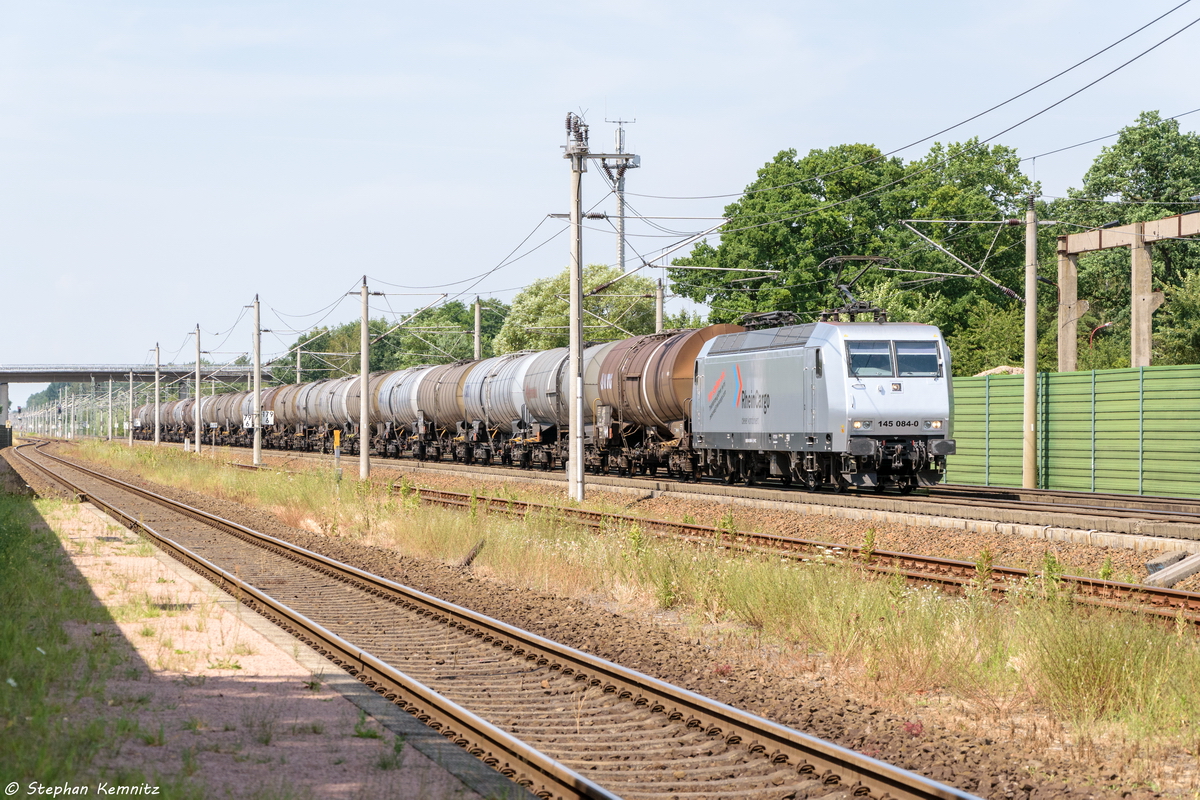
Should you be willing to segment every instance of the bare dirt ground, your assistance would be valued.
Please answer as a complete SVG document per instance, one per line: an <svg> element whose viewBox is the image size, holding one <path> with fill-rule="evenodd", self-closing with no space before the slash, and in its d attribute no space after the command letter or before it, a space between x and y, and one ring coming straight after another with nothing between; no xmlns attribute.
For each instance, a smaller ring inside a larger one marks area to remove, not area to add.
<svg viewBox="0 0 1200 800"><path fill-rule="evenodd" d="M44 524L57 534L74 568L72 581L86 582L112 622L73 625L68 632L82 648L111 647L124 654L124 665L93 695L79 698L74 716L80 724L103 716L115 732L94 763L97 775L146 774L191 785L204 797L241 798L439 798L468 800L480 797L404 740L372 719L329 684L342 673L298 644L284 649L259 631L270 625L90 506L66 505L45 518ZM297 662L302 657L315 671Z"/></svg>
<svg viewBox="0 0 1200 800"><path fill-rule="evenodd" d="M593 598L555 597L487 579L465 568L406 557L401 553L285 526L269 512L172 488L173 495L225 517L698 692L987 797L1154 797L1142 782L1152 776L1176 796L1190 796L1189 759L1180 753L1181 763L1134 762L1100 747L1077 753L1065 733L1034 713L1015 714L1001 725L995 718L969 714L940 697L893 699L867 695L852 684L833 678L817 658L785 652L721 625L707 625L648 608L596 604ZM735 527L786 532L834 542L862 543L864 523L735 508ZM941 554L968 560L989 544L968 533L955 543L954 531L877 525L877 548L925 552L935 546ZM729 509L720 503L642 501L613 493L611 502L644 509L646 515L716 523ZM994 542L997 563L1038 563L1048 543L1013 538ZM419 483L460 491L490 491L486 480L422 475ZM1121 558L1132 553L1089 553L1057 548L1060 561L1101 565L1105 558ZM555 503L559 495L547 486L521 485L521 498ZM1120 563L1133 570L1146 554ZM148 484L134 475L115 473L123 479Z"/></svg>

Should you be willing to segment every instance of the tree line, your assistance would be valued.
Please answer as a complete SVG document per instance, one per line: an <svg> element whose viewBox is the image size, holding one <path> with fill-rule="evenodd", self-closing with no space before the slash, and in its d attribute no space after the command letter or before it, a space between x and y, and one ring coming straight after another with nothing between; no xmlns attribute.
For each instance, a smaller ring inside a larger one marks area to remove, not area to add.
<svg viewBox="0 0 1200 800"><path fill-rule="evenodd" d="M741 197L724 209L728 221L718 245L700 242L669 271L673 291L710 306L710 322L736 322L744 313L791 309L804 317L843 303L825 261L834 256L865 255L888 257L891 264L863 275L857 294L889 311L889 319L937 324L948 337L958 375L971 375L994 366L1019 364L1022 357L1024 304L1013 295L1023 294L1024 227L966 223L1023 218L1027 199L1041 190L1023 171L1015 149L976 140L934 145L924 157L907 163L866 144L846 144L801 155L785 149L763 167ZM1039 229L1039 274L1048 284L1038 293L1039 362L1054 365L1057 338L1056 237L1113 222L1129 224L1200 209L1193 197L1200 193L1200 138L1154 112L1145 112L1096 158L1078 187L1064 197L1036 203L1039 218L1062 223ZM1130 256L1127 248L1080 256L1078 295L1092 306L1079 324L1081 370L1129 366ZM1200 363L1200 250L1193 241L1168 241L1153 245L1154 288L1166 292L1166 304L1154 317L1154 364ZM906 229L900 220L945 220L911 224L998 283L1002 289L977 277Z"/></svg>
<svg viewBox="0 0 1200 800"><path fill-rule="evenodd" d="M845 144L810 151L782 150L759 170L742 195L724 209L727 222L716 245L702 240L668 269L669 291L708 307L707 316L684 312L665 318L666 330L740 321L746 313L788 310L806 319L844 303L827 260L837 256L878 256L890 260L866 272L854 289L857 296L887 310L891 320L937 324L949 340L956 375L972 375L993 367L1021 363L1023 346L1024 225L971 224L1023 218L1028 197L1040 195L1040 186L1026 175L1015 148L973 140L933 145L923 157L907 162L867 143ZM1057 222L1039 229L1039 274L1045 281L1038 296L1039 363L1052 370L1057 346L1056 237L1109 223L1130 224L1200 209L1200 137L1154 112L1144 112L1097 156L1077 187L1062 198L1036 199L1038 218ZM1079 369L1103 369L1129 366L1130 274L1127 248L1080 256L1078 292L1091 308L1079 321ZM473 358L474 305L458 300L412 314L370 321L372 372ZM1159 364L1200 363L1200 249L1195 241L1165 241L1153 246L1153 287L1166 293L1166 304L1154 315L1153 362ZM567 346L569 274L566 269L523 288L508 305L492 298L482 301L482 356ZM592 264L583 268L585 341L601 342L654 331L655 282L637 274L622 278L617 267ZM299 350L302 381L359 373L359 321L302 333L271 366L277 382L295 382L295 350ZM911 224L992 280L981 279L905 228L901 220L936 220ZM54 401L66 384L54 384L30 400Z"/></svg>

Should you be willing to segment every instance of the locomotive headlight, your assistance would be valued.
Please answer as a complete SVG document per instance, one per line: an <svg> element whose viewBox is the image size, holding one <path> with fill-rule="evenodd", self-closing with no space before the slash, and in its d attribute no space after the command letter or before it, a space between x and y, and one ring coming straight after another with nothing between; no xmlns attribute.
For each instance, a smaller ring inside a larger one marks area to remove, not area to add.
<svg viewBox="0 0 1200 800"><path fill-rule="evenodd" d="M852 429L857 430L870 430L872 427L872 420L853 420L851 424Z"/></svg>
<svg viewBox="0 0 1200 800"><path fill-rule="evenodd" d="M924 420L924 430L938 430L942 429L943 425L943 420Z"/></svg>

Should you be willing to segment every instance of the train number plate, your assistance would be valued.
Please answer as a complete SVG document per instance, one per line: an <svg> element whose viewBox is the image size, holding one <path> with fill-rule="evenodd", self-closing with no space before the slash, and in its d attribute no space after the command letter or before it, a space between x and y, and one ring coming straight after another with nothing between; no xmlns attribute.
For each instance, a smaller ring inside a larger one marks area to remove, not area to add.
<svg viewBox="0 0 1200 800"><path fill-rule="evenodd" d="M918 421L914 420L882 420L878 423L881 428L913 428L918 427Z"/></svg>

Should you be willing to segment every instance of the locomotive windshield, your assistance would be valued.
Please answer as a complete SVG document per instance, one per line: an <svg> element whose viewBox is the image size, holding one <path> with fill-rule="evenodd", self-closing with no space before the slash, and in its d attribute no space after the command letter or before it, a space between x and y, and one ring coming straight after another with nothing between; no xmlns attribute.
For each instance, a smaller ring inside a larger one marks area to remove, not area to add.
<svg viewBox="0 0 1200 800"><path fill-rule="evenodd" d="M899 377L937 377L940 373L937 350L937 343L933 341L913 341L907 342L897 341L895 344L898 373Z"/></svg>
<svg viewBox="0 0 1200 800"><path fill-rule="evenodd" d="M893 377L891 343L887 341L847 341L850 371L854 377Z"/></svg>
<svg viewBox="0 0 1200 800"><path fill-rule="evenodd" d="M853 377L936 377L941 374L936 341L848 341L847 348L850 372Z"/></svg>

